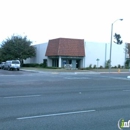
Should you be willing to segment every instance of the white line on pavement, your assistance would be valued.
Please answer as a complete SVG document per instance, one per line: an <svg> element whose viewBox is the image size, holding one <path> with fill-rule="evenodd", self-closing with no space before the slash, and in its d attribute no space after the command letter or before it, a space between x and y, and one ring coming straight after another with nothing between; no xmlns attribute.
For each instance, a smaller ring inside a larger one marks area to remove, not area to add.
<svg viewBox="0 0 130 130"><path fill-rule="evenodd" d="M65 79L89 79L91 78L83 77L65 77Z"/></svg>
<svg viewBox="0 0 130 130"><path fill-rule="evenodd" d="M22 117L16 118L19 120L32 119L36 118L49 117L56 116L69 115L76 114L87 113L97 111L95 110L85 110L87 111L82 111L68 112L62 113L50 114L42 115L34 116Z"/></svg>
<svg viewBox="0 0 130 130"><path fill-rule="evenodd" d="M125 91L130 91L130 90L122 90Z"/></svg>
<svg viewBox="0 0 130 130"><path fill-rule="evenodd" d="M40 95L26 95L22 96L16 96L4 97L5 98L24 98L35 97L42 96Z"/></svg>
<svg viewBox="0 0 130 130"><path fill-rule="evenodd" d="M60 74L57 72L53 72L50 74Z"/></svg>

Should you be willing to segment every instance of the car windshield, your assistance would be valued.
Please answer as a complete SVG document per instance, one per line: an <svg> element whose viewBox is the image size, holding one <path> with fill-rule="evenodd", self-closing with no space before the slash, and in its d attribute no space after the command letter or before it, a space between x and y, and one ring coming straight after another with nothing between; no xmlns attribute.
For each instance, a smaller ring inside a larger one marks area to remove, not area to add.
<svg viewBox="0 0 130 130"><path fill-rule="evenodd" d="M19 64L19 62L17 61L12 61L12 64Z"/></svg>

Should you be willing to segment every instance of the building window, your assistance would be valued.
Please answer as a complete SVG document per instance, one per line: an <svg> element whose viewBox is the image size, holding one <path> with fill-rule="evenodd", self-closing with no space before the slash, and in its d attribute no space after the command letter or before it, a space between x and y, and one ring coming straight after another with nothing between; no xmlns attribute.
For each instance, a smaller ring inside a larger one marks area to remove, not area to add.
<svg viewBox="0 0 130 130"><path fill-rule="evenodd" d="M72 65L72 60L68 60L70 65L71 63Z"/></svg>

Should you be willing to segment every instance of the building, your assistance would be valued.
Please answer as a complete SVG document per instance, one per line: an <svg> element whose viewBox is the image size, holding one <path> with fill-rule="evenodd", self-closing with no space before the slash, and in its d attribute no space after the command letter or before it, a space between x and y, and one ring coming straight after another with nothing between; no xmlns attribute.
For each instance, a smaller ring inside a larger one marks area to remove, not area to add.
<svg viewBox="0 0 130 130"><path fill-rule="evenodd" d="M48 59L47 61L48 65L48 66L59 67L65 67L65 65L71 65L72 68L79 68L83 67L83 64L85 55L84 40L82 39L73 39L63 38L59 38L57 39L49 40L48 46L46 51L46 55Z"/></svg>
<svg viewBox="0 0 130 130"><path fill-rule="evenodd" d="M36 57L30 58L29 57L26 61L25 59L25 63L39 63L39 64L44 62L47 61L47 64L50 68L51 66L56 67L66 67L68 66L74 68L85 68L90 66L102 67L100 66L105 67L105 63L109 60L110 50L110 45L109 43L105 43L89 42L83 40L85 39L80 39L62 38L59 38L55 39L51 39L48 43L38 44L33 46L36 48ZM112 52L111 63L112 67L120 65L120 66L124 66L125 58L125 53L124 48L125 50L125 44L118 45L114 43L112 45Z"/></svg>
<svg viewBox="0 0 130 130"><path fill-rule="evenodd" d="M36 56L32 58L29 58L25 60L24 59L24 63L38 63L39 64L45 62L43 61L47 59L46 55L45 57L46 50L48 43L40 43L42 44L33 45L35 48L36 52Z"/></svg>

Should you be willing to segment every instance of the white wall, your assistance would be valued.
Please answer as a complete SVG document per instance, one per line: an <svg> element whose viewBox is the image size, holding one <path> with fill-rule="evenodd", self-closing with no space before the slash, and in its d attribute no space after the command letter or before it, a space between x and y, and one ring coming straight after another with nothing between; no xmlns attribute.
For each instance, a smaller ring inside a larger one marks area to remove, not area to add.
<svg viewBox="0 0 130 130"><path fill-rule="evenodd" d="M106 56L106 60L109 60L110 48L110 43L105 43L89 42L85 42L85 58L83 60L83 64L81 66L83 65L83 67L88 67L91 63L93 67L95 64L97 67L97 62L96 60L97 58L100 59L99 62L98 67L103 66L104 68L105 64L105 44L107 45ZM118 64L122 65L123 66L124 64L125 56L124 47L125 49L125 44L118 45L114 43L112 45L112 51L111 62L112 66L118 66ZM43 63L43 59L48 59L48 66L51 66L52 65L52 61L48 58L45 55L48 43L41 43L43 44L38 44L33 46L36 47L36 57L30 58L29 58L23 63Z"/></svg>
<svg viewBox="0 0 130 130"><path fill-rule="evenodd" d="M50 67L52 66L52 60L48 58L47 59L47 66Z"/></svg>
<svg viewBox="0 0 130 130"><path fill-rule="evenodd" d="M40 43L42 44L33 45L36 49L36 56L32 58L28 58L28 59L23 62L25 63L40 63L38 64L43 63L43 59L47 59L47 57L45 55L48 43Z"/></svg>
<svg viewBox="0 0 130 130"><path fill-rule="evenodd" d="M110 58L109 59L110 55L110 43L102 43L90 42L85 42L85 67L88 67L91 63L93 67L95 64L97 67L97 63L96 59L100 59L99 62L98 67L106 65L105 64L105 44L106 44L107 48L106 53L106 60L109 60ZM114 43L113 42L112 47L111 63L112 66L118 66L118 64L122 65L123 66L124 64L125 54L124 50L125 46L124 44L118 45Z"/></svg>
<svg viewBox="0 0 130 130"><path fill-rule="evenodd" d="M118 45L114 43L113 42L112 51L111 62L112 66L116 66L115 65L117 66L119 64L123 66L124 66L125 58L125 49L124 51L125 47L125 44ZM110 48L110 47L109 46L109 48ZM110 52L109 53L110 55Z"/></svg>

